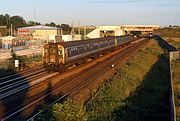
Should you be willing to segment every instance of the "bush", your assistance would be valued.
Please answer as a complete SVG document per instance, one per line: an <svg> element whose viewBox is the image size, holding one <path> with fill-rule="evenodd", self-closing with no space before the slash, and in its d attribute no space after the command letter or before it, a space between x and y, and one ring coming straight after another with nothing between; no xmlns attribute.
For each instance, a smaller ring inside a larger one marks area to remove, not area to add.
<svg viewBox="0 0 180 121"><path fill-rule="evenodd" d="M47 109L46 112L45 112L39 117L36 119L43 121L41 120L48 121L75 121L84 120L85 115L84 117L86 111L83 105L84 104L81 104L72 100L71 98L67 98L67 100L62 103L58 103L54 104L51 108L45 107Z"/></svg>

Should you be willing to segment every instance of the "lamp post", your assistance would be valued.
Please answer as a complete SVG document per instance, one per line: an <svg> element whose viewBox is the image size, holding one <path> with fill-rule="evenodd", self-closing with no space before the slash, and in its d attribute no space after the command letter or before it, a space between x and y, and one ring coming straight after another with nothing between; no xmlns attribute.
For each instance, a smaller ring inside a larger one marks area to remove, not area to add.
<svg viewBox="0 0 180 121"><path fill-rule="evenodd" d="M2 44L1 51L3 54L3 40L1 38L2 43L1 41Z"/></svg>

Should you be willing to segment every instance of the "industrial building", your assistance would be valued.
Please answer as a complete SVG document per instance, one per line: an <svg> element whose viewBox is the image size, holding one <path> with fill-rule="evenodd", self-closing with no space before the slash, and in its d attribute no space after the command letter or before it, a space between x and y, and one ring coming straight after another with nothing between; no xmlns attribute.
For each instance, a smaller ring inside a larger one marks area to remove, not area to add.
<svg viewBox="0 0 180 121"><path fill-rule="evenodd" d="M56 40L56 36L58 35L62 35L60 34L62 33L60 28L46 26L40 25L36 26L26 27L18 28L18 37L31 37L31 39L40 40L54 41Z"/></svg>
<svg viewBox="0 0 180 121"><path fill-rule="evenodd" d="M0 36L6 36L8 32L8 30L7 26L0 26Z"/></svg>

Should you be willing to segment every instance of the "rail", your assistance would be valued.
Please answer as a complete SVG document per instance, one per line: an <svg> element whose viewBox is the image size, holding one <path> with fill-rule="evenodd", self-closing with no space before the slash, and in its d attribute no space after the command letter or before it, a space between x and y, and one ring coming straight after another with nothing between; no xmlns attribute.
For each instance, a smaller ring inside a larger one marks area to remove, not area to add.
<svg viewBox="0 0 180 121"><path fill-rule="evenodd" d="M93 75L92 75L84 81L77 86L71 90L68 91L68 92L58 99L50 104L49 107L61 100L65 97L71 94L71 95L77 91L81 88L85 86L84 85L88 84L91 80L97 77L97 75L99 75L104 73L108 70L113 68L109 66L106 65L110 65L112 64L116 65L118 63L117 59L118 61L120 57L116 57L115 59L111 59L111 60L107 62L108 61L104 62L107 64L103 65L103 63L99 64L97 68L96 66L92 69L91 69L82 75L79 75L79 77L74 78L73 81L69 82L65 85L62 87L67 86L71 83L75 83L80 78L88 76L89 73L93 72ZM26 121L33 121L34 119L35 118L44 111L46 111L44 110L46 109L42 110L31 117ZM139 47L137 48L139 48L140 44L138 43L133 49L133 47L130 49L128 50L132 53L131 54L135 52L134 49L135 48ZM121 56L121 58L123 58L127 56L127 54L125 51Z"/></svg>
<svg viewBox="0 0 180 121"><path fill-rule="evenodd" d="M67 91L66 89L66 93L53 103L49 104L51 105L55 103L68 95L73 93L77 91L80 87L81 88L90 81L91 81L91 79L96 77L98 74L103 73L108 69L111 67L107 66L108 65L112 63L114 64L115 63L119 63L116 61L120 59L117 56L114 60L110 60L109 58L109 62L107 62L106 61L106 66L102 64L98 64L99 66L97 67L101 68L99 67L104 67L104 69L97 69L96 66L93 68L96 68L96 72L95 74L93 70L93 74L89 75L87 74L89 74L91 69L87 69L87 72L82 75L80 73L79 77L75 78L70 81L66 81L67 83L67 84L60 86L56 87L58 88L52 91L54 92L50 92L50 93L54 93L58 91L59 91L60 87L61 89L66 86L67 86L74 81L74 83L80 79L78 78L85 78L87 75L91 77L84 79L86 80L82 82L78 82L78 85ZM6 117L5 116L3 120L2 118L2 121L6 120L15 115L23 110L24 110L31 106L40 100L41 100L46 96L50 95L49 92L48 94L44 95L38 99L33 102L29 103L30 104L25 105L19 109L15 111L11 114ZM139 44L141 43L136 43L133 50L133 46L130 46L129 49L130 50L126 49L125 48L126 52L122 51L121 61L123 56L124 59L124 57L128 57L127 52L132 53L133 53L135 49L139 48L139 46L143 43ZM18 91L20 91L28 87L22 87L21 89L20 87ZM40 82L44 79L40 79L36 81L37 82L35 83ZM32 82L31 86L34 85ZM75 79L77 80L74 80Z"/></svg>

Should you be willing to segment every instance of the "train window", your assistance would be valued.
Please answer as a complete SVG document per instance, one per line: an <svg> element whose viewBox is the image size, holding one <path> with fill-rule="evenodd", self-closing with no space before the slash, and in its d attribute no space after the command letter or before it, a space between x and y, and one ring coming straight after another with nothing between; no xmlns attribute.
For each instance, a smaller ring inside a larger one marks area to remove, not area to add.
<svg viewBox="0 0 180 121"><path fill-rule="evenodd" d="M50 54L56 54L55 48L50 48Z"/></svg>
<svg viewBox="0 0 180 121"><path fill-rule="evenodd" d="M71 49L69 48L67 49L68 53L68 57L71 57Z"/></svg>
<svg viewBox="0 0 180 121"><path fill-rule="evenodd" d="M62 55L62 48L58 48L58 54L61 55Z"/></svg>

